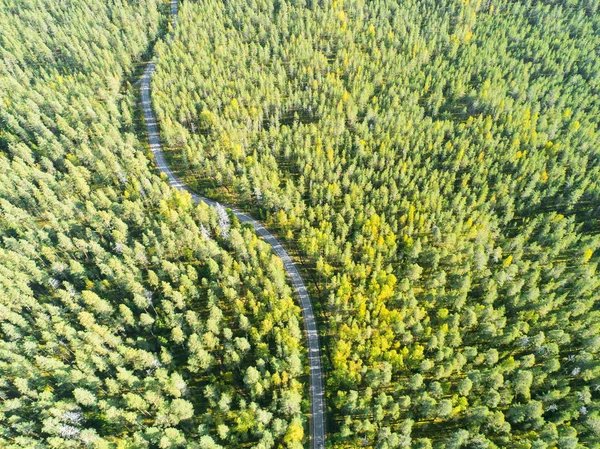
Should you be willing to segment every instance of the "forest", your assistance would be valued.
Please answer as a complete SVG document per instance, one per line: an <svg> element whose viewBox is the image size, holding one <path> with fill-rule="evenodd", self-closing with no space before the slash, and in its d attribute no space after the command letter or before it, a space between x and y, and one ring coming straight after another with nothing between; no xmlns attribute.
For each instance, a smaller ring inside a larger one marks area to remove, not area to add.
<svg viewBox="0 0 600 449"><path fill-rule="evenodd" d="M600 10L599 0L329 0L188 0L182 3L173 39L157 43L158 62L152 90L154 107L172 166L198 193L234 204L261 217L305 263L304 273L311 286L325 343L328 448L433 448L590 449L600 447L600 211Z"/></svg>
<svg viewBox="0 0 600 449"><path fill-rule="evenodd" d="M0 448L182 448L217 449L227 447L302 449L307 439L307 365L300 309L295 302L281 262L247 225L242 225L223 208L218 210L194 203L188 193L173 190L153 165L139 104L139 79L155 43L169 33L169 4L160 0L0 0Z"/></svg>

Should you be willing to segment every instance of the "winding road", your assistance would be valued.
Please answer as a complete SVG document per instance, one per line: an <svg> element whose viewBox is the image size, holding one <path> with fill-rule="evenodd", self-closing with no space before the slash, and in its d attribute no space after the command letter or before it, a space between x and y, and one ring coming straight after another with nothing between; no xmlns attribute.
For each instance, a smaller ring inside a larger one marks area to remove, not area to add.
<svg viewBox="0 0 600 449"><path fill-rule="evenodd" d="M325 447L325 407L323 379L318 331L311 301L303 280L296 265L278 239L259 222L248 215L234 208L229 208L241 223L250 223L254 228L257 234L271 246L273 251L282 261L300 302L307 339L310 376L311 422L311 449L321 449ZM177 177L167 164L161 145L159 130L152 107L150 92L151 76L155 68L155 62L150 62L144 72L141 82L141 88L142 106L147 128L149 144L154 156L156 165L160 172L165 173L171 186L175 188L189 192L196 203L203 202L210 206L216 206L217 202L201 196L194 192ZM173 28L175 26L178 7L178 0L171 0L171 11Z"/></svg>

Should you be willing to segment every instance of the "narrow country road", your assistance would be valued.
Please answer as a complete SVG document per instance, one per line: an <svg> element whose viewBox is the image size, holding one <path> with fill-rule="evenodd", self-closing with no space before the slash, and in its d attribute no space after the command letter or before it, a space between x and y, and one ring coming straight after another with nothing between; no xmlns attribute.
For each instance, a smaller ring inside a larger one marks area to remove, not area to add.
<svg viewBox="0 0 600 449"><path fill-rule="evenodd" d="M230 208L241 223L250 223L258 234L271 246L274 253L281 258L294 288L299 298L307 337L310 378L311 413L311 449L321 449L325 447L325 412L324 391L319 339L316 322L311 301L302 278L296 265L276 237L258 221L234 208ZM150 92L151 76L155 68L155 63L150 61L143 75L141 83L142 105L147 128L149 144L154 155L156 164L159 170L167 175L170 185L175 188L188 191L196 203L201 201L211 206L216 206L216 202L201 196L194 192L177 177L168 166L161 146L159 130L152 108ZM177 0L171 0L172 23L174 27L178 8Z"/></svg>

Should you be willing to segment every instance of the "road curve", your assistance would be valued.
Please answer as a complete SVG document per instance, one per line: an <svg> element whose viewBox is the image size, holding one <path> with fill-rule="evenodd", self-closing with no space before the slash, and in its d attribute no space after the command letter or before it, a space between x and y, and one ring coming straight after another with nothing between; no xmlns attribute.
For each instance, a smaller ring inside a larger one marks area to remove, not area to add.
<svg viewBox="0 0 600 449"><path fill-rule="evenodd" d="M311 424L311 449L321 449L325 447L325 409L323 373L322 369L318 331L311 301L303 280L296 265L278 239L259 222L243 212L231 207L233 213L241 223L250 223L254 228L257 234L271 246L273 251L282 261L300 302L307 339L309 368L310 372ZM155 159L156 167L168 177L169 184L175 188L189 192L196 203L203 202L210 206L216 206L217 202L201 196L194 192L177 177L167 164L161 145L159 130L152 107L150 93L151 76L155 68L155 64L152 60L147 66L141 79L141 88L142 106L147 128L149 144ZM178 8L177 0L171 0L172 23L174 27Z"/></svg>

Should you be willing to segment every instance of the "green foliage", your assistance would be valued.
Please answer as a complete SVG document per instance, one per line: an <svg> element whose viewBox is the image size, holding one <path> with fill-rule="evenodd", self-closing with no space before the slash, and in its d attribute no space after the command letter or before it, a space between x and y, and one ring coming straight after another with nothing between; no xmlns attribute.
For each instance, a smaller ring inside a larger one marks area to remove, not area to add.
<svg viewBox="0 0 600 449"><path fill-rule="evenodd" d="M161 130L183 172L210 195L228 194L245 207L255 209L300 246L321 292L322 319L328 325L328 404L332 409L329 438L333 447L504 447L597 447L600 368L598 349L600 280L597 272L600 201L600 83L600 16L597 2L501 1L372 1L294 2L269 0L224 2L207 0L184 2L173 41L160 45L153 95Z"/></svg>
<svg viewBox="0 0 600 449"><path fill-rule="evenodd" d="M218 213L203 204L196 206L188 193L175 191L151 170L148 148L131 132L140 128L137 94L130 84L140 67L139 61L166 22L168 5L153 0L111 1L0 0L0 235L0 448L146 448L297 447L305 439L304 369L306 362L299 310L286 283L282 263L252 231L233 222L225 237ZM244 383L249 369L253 372L252 385Z"/></svg>

